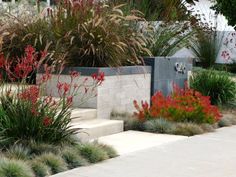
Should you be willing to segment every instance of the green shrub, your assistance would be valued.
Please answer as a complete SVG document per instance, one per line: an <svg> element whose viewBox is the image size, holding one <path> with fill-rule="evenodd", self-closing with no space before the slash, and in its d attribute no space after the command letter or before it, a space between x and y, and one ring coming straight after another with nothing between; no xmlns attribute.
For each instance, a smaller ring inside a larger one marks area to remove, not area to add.
<svg viewBox="0 0 236 177"><path fill-rule="evenodd" d="M107 152L97 145L95 144L81 144L83 145L78 145L77 147L79 150L81 155L89 161L90 163L94 163L105 160L109 158Z"/></svg>
<svg viewBox="0 0 236 177"><path fill-rule="evenodd" d="M31 167L33 170L36 176L37 177L43 177L51 175L50 168L45 164L41 162L37 161L33 160L35 161L31 161Z"/></svg>
<svg viewBox="0 0 236 177"><path fill-rule="evenodd" d="M41 162L45 164L49 167L51 172L53 173L51 174L54 174L65 171L66 169L67 171L67 165L63 159L59 156L51 153L46 153L41 155L34 159L37 160L35 161Z"/></svg>
<svg viewBox="0 0 236 177"><path fill-rule="evenodd" d="M177 135L190 136L201 134L205 133L204 132L204 131L199 125L191 123L177 123L175 129L172 129L174 130L170 133Z"/></svg>
<svg viewBox="0 0 236 177"><path fill-rule="evenodd" d="M210 96L210 97L212 104L225 104L235 99L236 91L236 84L230 77L228 73L222 71L210 70L204 70L198 72L194 74L192 79L191 80L190 84L192 88L200 92L204 95L206 96Z"/></svg>
<svg viewBox="0 0 236 177"><path fill-rule="evenodd" d="M30 149L20 144L21 145L15 145L11 147L7 150L6 155L9 158L14 159L25 160L29 159L30 153L31 153Z"/></svg>
<svg viewBox="0 0 236 177"><path fill-rule="evenodd" d="M24 161L16 160L12 160L4 158L0 159L0 177L34 177L34 175L31 169Z"/></svg>
<svg viewBox="0 0 236 177"><path fill-rule="evenodd" d="M75 168L81 166L87 165L88 163L79 153L76 149L69 147L66 148L61 151L62 157L68 165L68 166L70 169Z"/></svg>
<svg viewBox="0 0 236 177"><path fill-rule="evenodd" d="M161 118L156 118L158 119L149 120L144 123L144 127L145 131L159 133L168 133L172 131L175 127L173 123L165 119Z"/></svg>
<svg viewBox="0 0 236 177"><path fill-rule="evenodd" d="M223 16L227 19L228 25L235 27L236 23L236 17L234 13L230 13L233 12L235 10L236 6L236 1L234 0L215 0L217 1L213 1L214 5L213 8L217 11L217 15L219 13L225 15Z"/></svg>

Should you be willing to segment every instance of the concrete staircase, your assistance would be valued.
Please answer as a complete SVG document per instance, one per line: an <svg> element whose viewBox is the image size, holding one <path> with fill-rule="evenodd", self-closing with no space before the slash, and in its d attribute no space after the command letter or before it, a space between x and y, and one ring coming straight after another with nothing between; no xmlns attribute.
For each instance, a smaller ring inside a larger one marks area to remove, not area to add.
<svg viewBox="0 0 236 177"><path fill-rule="evenodd" d="M73 128L77 128L79 129L77 134L78 138L82 141L88 141L95 140L101 137L118 133L123 132L123 121L118 120L100 119L97 118L97 111L96 109L86 108L73 108L71 114L72 121L71 122L70 126ZM59 98L53 97L52 99L56 101L57 101L61 100Z"/></svg>
<svg viewBox="0 0 236 177"><path fill-rule="evenodd" d="M77 134L77 137L82 141L86 141L95 140L101 137L114 134L119 133L123 131L123 121L117 120L98 119L96 115L97 115L97 110L95 109L76 108L72 110L71 116L72 120L71 124L72 128L76 128L80 129Z"/></svg>

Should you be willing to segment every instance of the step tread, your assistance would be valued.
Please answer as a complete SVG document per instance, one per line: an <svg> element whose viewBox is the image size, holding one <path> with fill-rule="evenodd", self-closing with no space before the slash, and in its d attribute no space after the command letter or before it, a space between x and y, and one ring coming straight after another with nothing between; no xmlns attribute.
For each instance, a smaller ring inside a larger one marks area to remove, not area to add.
<svg viewBox="0 0 236 177"><path fill-rule="evenodd" d="M97 109L89 108L73 108L72 111L72 113L75 113L73 114L78 113L82 113L95 112L97 111Z"/></svg>
<svg viewBox="0 0 236 177"><path fill-rule="evenodd" d="M83 120L79 121L76 123L72 123L71 125L75 128L79 128L86 129L99 127L106 126L113 124L123 124L123 121L121 120L114 120L98 119L93 119L91 120Z"/></svg>
<svg viewBox="0 0 236 177"><path fill-rule="evenodd" d="M72 128L78 128L77 136L82 142L85 141L90 141L95 140L101 137L114 134L119 133L123 131L123 121L121 120L115 120L97 119L91 119L93 120L88 120L84 121L84 120L77 122L79 123L72 124Z"/></svg>

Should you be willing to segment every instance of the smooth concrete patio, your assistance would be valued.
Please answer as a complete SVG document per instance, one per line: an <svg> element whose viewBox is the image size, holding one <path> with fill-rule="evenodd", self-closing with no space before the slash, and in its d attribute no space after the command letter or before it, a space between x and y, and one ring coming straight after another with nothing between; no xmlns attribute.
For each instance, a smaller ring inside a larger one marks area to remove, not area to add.
<svg viewBox="0 0 236 177"><path fill-rule="evenodd" d="M76 169L53 176L56 177L236 177L236 126L217 130L217 132L187 138L170 143L166 143L142 150L127 154L98 164Z"/></svg>

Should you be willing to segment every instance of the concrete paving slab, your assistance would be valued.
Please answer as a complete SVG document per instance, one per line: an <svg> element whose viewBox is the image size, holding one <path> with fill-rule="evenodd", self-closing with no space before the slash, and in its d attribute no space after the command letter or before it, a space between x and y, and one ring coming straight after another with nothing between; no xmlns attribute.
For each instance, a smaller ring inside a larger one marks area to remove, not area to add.
<svg viewBox="0 0 236 177"><path fill-rule="evenodd" d="M157 134L144 132L136 131L125 131L127 132L122 132L120 133L102 137L98 139L98 142L110 145L115 148L118 154L121 155L127 154L141 150L149 148L156 146L159 146L167 143L171 143L180 140L187 138L189 137L184 136L180 136L161 134Z"/></svg>
<svg viewBox="0 0 236 177"><path fill-rule="evenodd" d="M76 169L53 176L56 177L127 177L236 177L236 170L235 166L236 162L236 126L230 127L220 129L215 132L184 139L170 143L164 144L129 154L123 155L92 166L84 167Z"/></svg>

